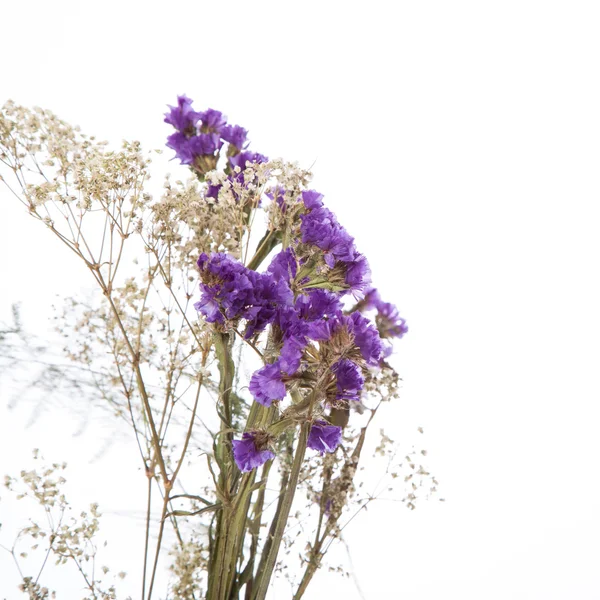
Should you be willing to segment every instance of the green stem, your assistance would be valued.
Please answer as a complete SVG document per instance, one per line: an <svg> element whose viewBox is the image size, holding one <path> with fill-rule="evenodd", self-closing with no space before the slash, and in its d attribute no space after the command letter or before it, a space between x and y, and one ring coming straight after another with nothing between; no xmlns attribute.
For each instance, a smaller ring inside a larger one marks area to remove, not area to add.
<svg viewBox="0 0 600 600"><path fill-rule="evenodd" d="M217 490L218 496L222 499L224 507L216 516L216 525L215 542L210 554L209 563L207 600L220 600L221 594L225 556L229 515L231 508L227 505L230 501L230 476L233 465L231 453L231 392L234 378L235 368L231 354L232 340L229 333L215 332L213 337L220 375L219 390L219 410L221 421L221 433L218 437L215 450L215 457L219 467Z"/></svg>
<svg viewBox="0 0 600 600"><path fill-rule="evenodd" d="M245 599L250 600L252 593L252 579L257 552L260 533L260 529L265 498L266 484L260 488L253 510L253 518L249 526L249 530L252 538L248 562L240 575L237 585L238 592L246 583ZM261 480L267 482L270 470L273 462L269 460L263 467Z"/></svg>
<svg viewBox="0 0 600 600"><path fill-rule="evenodd" d="M253 596L253 600L265 600L266 595L281 543L293 501L297 486L300 472L306 449L306 445L310 423L304 423L301 427L289 480L281 505L281 510L277 517L277 521L274 528L272 540L264 566L259 575L256 591Z"/></svg>
<svg viewBox="0 0 600 600"><path fill-rule="evenodd" d="M260 241L254 256L250 261L247 266L249 269L256 270L258 267L279 242L278 230L271 230L266 233Z"/></svg>

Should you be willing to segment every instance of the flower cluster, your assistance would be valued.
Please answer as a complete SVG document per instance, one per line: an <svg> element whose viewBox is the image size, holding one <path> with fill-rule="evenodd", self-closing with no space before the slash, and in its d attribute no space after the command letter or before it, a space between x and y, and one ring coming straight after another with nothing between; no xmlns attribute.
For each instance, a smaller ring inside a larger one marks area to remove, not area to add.
<svg viewBox="0 0 600 600"><path fill-rule="evenodd" d="M313 190L302 193L302 197L306 211L301 217L301 243L315 246L322 251L322 260L329 269L330 276L326 278L329 288L339 290L345 290L361 294L370 282L370 270L365 257L356 250L354 239L338 222L334 214L324 206L322 200L323 196ZM312 285L320 285L317 283L308 281Z"/></svg>
<svg viewBox="0 0 600 600"><path fill-rule="evenodd" d="M293 294L285 281L274 277L269 273L262 274L247 268L228 254L222 253L214 253L209 256L203 253L198 260L198 265L202 279L201 288L202 293L200 301L195 304L195 308L204 315L208 322L223 324L227 321L235 321L242 318L247 321L246 338L263 330L265 326L273 321L278 308L292 304Z"/></svg>
<svg viewBox="0 0 600 600"><path fill-rule="evenodd" d="M364 299L357 307L362 311L373 309L377 311L375 319L380 336L383 339L396 338L400 339L409 331L405 320L400 316L399 311L395 305L383 301L380 296L379 291L372 287L365 295Z"/></svg>
<svg viewBox="0 0 600 600"><path fill-rule="evenodd" d="M294 191L275 186L265 195L285 218L281 220L281 229L273 232L276 242L286 239L285 247L274 255L264 273L252 270L231 256L223 253L201 254L199 261L201 299L194 307L220 331L226 331L244 321L244 338L257 341L261 332L270 326L268 362L251 376L249 390L256 402L266 407L284 400L290 390L303 390L286 411L293 423L306 418L312 423L307 446L321 452L333 452L342 438L342 429L326 421L329 410L347 409L351 403L359 403L368 369L377 368L388 352L381 339L402 336L406 331L405 323L394 306L382 302L374 289L366 292L370 285L370 271L366 258L357 251L355 241L323 202L323 195L314 190ZM178 107L173 107L166 120L178 129L178 137L172 136L176 149L193 147L197 137L214 142L211 157L226 140L233 149L228 150L228 178L242 183L246 162L261 162L267 158L241 150L246 139L245 130L228 128L221 113L211 110L200 113L193 112L189 99L180 96ZM276 438L266 430L259 432L251 429L244 433L242 439L233 441L233 456L240 470L246 472L275 457L269 446ZM350 312L344 309L344 298L348 295L363 298ZM374 308L378 311L374 322L361 313ZM207 193L219 193L216 187Z"/></svg>
<svg viewBox="0 0 600 600"><path fill-rule="evenodd" d="M307 446L318 451L322 454L326 452L334 452L341 440L342 433L341 428L329 424L323 420L317 420L312 425L307 442Z"/></svg>
<svg viewBox="0 0 600 600"><path fill-rule="evenodd" d="M176 131L167 138L167 146L176 151L176 156L184 165L190 165L195 172L202 176L216 168L221 149L227 142L228 169L233 172L244 170L247 162L264 162L268 159L262 155L246 151L247 143L247 130L238 125L227 124L226 117L219 111L210 108L202 112L195 111L192 107L192 100L184 95L180 95L176 106L169 106L170 111L165 114L164 121L174 127ZM207 195L217 198L219 186L210 186Z"/></svg>
<svg viewBox="0 0 600 600"><path fill-rule="evenodd" d="M241 472L248 472L270 460L275 457L274 453L267 448L271 437L267 433L258 431L244 432L241 440L232 440L234 458Z"/></svg>

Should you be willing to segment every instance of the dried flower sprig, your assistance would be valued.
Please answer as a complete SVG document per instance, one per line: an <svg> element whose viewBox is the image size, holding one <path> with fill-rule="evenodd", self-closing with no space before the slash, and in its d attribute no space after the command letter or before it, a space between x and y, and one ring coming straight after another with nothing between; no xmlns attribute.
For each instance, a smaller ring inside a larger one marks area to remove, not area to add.
<svg viewBox="0 0 600 600"><path fill-rule="evenodd" d="M127 576L122 570L114 575L108 575L111 570L107 565L98 565L98 535L101 515L97 504L91 504L88 511L79 511L78 516L73 516L73 510L63 490L66 480L63 474L66 468L66 463L46 463L38 450L34 450L33 456L35 464L33 469L22 471L18 477L5 476L4 487L18 500L28 501L29 524L18 532L11 546L0 546L5 551L11 556L19 572L21 580L20 590L34 600L40 600L56 597L56 593L42 584L48 564L52 561L55 566L70 565L81 579L85 593L84 600L117 600L118 582ZM112 583L104 582L110 576ZM34 575L25 575L31 571ZM42 518L38 519L38 512Z"/></svg>

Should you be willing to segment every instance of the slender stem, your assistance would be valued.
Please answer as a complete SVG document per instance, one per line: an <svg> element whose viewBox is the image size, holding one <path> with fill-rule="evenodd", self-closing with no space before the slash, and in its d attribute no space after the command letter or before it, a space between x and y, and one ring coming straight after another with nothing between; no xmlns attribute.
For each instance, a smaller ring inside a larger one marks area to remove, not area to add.
<svg viewBox="0 0 600 600"><path fill-rule="evenodd" d="M149 544L150 516L151 518L151 502L152 480L152 475L148 469L147 470L146 474L148 480L147 503L146 520L145 535L144 556L141 599L144 600L145 596L145 588L146 584L147 568Z"/></svg>
<svg viewBox="0 0 600 600"><path fill-rule="evenodd" d="M249 526L249 530L252 538L250 549L250 555L246 566L240 576L238 584L240 589L246 583L245 599L250 600L252 592L252 577L257 553L260 534L260 528L265 498L266 489L266 485L260 488L253 510L253 518ZM269 461L263 466L262 475L262 480L266 482L268 479L270 470L273 462Z"/></svg>
<svg viewBox="0 0 600 600"><path fill-rule="evenodd" d="M139 361L139 355L134 351L117 309L109 292L105 291L106 295L108 299L119 327L130 352L139 392L142 399L149 425L151 430L152 442L163 480L166 486L169 480L164 460L161 449L160 440L157 431L148 397L141 371Z"/></svg>
<svg viewBox="0 0 600 600"><path fill-rule="evenodd" d="M164 497L159 529L154 561L148 593L147 600L151 600L157 569L164 530L166 518L168 513L169 493L170 490L167 490Z"/></svg>
<svg viewBox="0 0 600 600"><path fill-rule="evenodd" d="M305 453L310 423L303 423L301 427L289 480L281 506L281 510L274 531L272 541L264 567L259 575L256 591L253 596L253 600L265 600L266 595L281 543L291 508L296 490L299 476Z"/></svg>
<svg viewBox="0 0 600 600"><path fill-rule="evenodd" d="M277 230L272 230L267 232L260 242L254 256L247 265L248 269L256 270L262 262L279 242Z"/></svg>

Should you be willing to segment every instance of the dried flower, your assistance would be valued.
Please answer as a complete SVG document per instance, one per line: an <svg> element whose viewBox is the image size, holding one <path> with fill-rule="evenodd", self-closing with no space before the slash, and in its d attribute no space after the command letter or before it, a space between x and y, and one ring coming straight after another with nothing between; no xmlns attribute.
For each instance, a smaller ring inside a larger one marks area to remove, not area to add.
<svg viewBox="0 0 600 600"><path fill-rule="evenodd" d="M334 452L341 440L342 432L342 428L330 424L323 420L318 420L313 423L307 441L307 447L318 451L322 454L326 452L329 453Z"/></svg>
<svg viewBox="0 0 600 600"><path fill-rule="evenodd" d="M243 433L242 440L232 440L234 460L241 472L248 472L264 464L265 462L274 458L275 454L267 448L270 441L270 436L264 432L260 431L252 431Z"/></svg>
<svg viewBox="0 0 600 600"><path fill-rule="evenodd" d="M270 406L274 400L280 400L284 398L286 394L286 387L282 380L282 373L278 362L266 365L254 373L251 379L249 389L253 396L257 401L265 406Z"/></svg>

